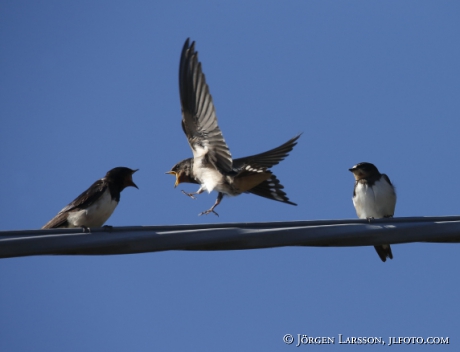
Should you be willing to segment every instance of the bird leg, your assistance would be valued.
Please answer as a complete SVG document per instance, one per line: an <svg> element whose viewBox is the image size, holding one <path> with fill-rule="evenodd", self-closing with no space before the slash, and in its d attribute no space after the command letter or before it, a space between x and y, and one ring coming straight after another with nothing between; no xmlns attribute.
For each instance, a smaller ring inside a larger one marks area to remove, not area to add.
<svg viewBox="0 0 460 352"><path fill-rule="evenodd" d="M217 205L219 205L223 197L223 193L219 192L218 196L214 204L211 208L207 210L202 212L203 213L198 214L199 216L204 215L206 215L212 212L213 213L217 216L219 216L218 213L215 212L214 209Z"/></svg>
<svg viewBox="0 0 460 352"><path fill-rule="evenodd" d="M386 215L384 216L382 217L384 218L393 218L393 215ZM368 217L367 219L370 224L371 220L374 220L374 217Z"/></svg>
<svg viewBox="0 0 460 352"><path fill-rule="evenodd" d="M196 194L198 193L188 193L183 190L182 189L182 193L188 196L193 199L195 199L197 198L193 196Z"/></svg>
<svg viewBox="0 0 460 352"><path fill-rule="evenodd" d="M200 187L197 192L189 193L188 193L183 190L182 189L182 193L188 196L193 199L195 199L197 198L193 196L196 195L203 193L204 190L203 187Z"/></svg>

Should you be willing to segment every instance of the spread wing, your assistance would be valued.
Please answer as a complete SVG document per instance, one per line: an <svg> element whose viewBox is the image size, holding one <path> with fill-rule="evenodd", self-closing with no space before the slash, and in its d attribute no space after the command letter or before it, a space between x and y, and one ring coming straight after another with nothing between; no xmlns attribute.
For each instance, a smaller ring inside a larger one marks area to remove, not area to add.
<svg viewBox="0 0 460 352"><path fill-rule="evenodd" d="M67 213L76 210L85 209L92 205L107 189L108 185L102 178L94 183L91 187L81 194L73 201L65 207L52 219L46 224L41 229L54 228L65 227L67 222Z"/></svg>
<svg viewBox="0 0 460 352"><path fill-rule="evenodd" d="M209 88L206 83L205 76L202 70L201 64L198 60L198 54L195 50L195 41L189 46L189 39L187 39L182 50L179 71L179 85L182 110L182 127L187 138L195 158L206 156L207 161L214 165L218 170L225 174L232 170L232 159L231 154L218 125L215 110Z"/></svg>
<svg viewBox="0 0 460 352"><path fill-rule="evenodd" d="M233 167L234 171L239 171L243 169L250 170L252 169L257 170L265 170L277 164L287 157L297 143L297 141L301 134L299 134L280 146L271 150L256 155L235 159L233 163Z"/></svg>

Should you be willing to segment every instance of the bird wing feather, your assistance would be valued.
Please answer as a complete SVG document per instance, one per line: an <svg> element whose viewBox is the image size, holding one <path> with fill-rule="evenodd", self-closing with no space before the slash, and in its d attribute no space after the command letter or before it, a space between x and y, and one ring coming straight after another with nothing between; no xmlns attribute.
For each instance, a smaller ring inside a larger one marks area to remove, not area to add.
<svg viewBox="0 0 460 352"><path fill-rule="evenodd" d="M46 224L41 228L57 228L64 225L67 221L67 213L76 210L85 209L92 205L106 190L108 186L104 179L100 179L94 183L85 191L81 194L74 200L65 207L52 219Z"/></svg>
<svg viewBox="0 0 460 352"><path fill-rule="evenodd" d="M214 165L221 173L226 174L232 171L232 157L218 124L214 106L210 92L202 69L201 64L198 60L198 54L195 50L195 41L190 46L188 38L184 45L181 56L179 71L179 85L182 110L182 128L187 137L190 146L195 158L206 157L207 161Z"/></svg>
<svg viewBox="0 0 460 352"><path fill-rule="evenodd" d="M301 134L299 134L283 144L278 147L262 153L251 156L235 159L233 163L234 170L237 171L247 167L254 169L268 169L277 164L287 157L297 143L297 141Z"/></svg>

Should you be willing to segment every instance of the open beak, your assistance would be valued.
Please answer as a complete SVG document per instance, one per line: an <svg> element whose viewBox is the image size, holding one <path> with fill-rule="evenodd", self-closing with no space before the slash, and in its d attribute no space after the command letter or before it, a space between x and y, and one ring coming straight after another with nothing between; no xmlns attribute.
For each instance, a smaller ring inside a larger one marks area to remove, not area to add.
<svg viewBox="0 0 460 352"><path fill-rule="evenodd" d="M168 174L175 175L176 177L176 181L174 187L176 188L180 182L179 181L179 174L174 171L169 171L164 174Z"/></svg>
<svg viewBox="0 0 460 352"><path fill-rule="evenodd" d="M133 182L132 177L133 174L139 170L140 169L136 169L135 171L134 169L131 175L131 178L128 183L128 186L132 186L138 189L139 189L137 185Z"/></svg>

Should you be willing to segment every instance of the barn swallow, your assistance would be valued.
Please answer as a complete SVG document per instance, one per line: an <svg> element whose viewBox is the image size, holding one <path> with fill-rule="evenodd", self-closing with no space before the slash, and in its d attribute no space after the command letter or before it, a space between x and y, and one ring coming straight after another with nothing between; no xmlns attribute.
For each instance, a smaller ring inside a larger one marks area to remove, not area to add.
<svg viewBox="0 0 460 352"><path fill-rule="evenodd" d="M395 189L387 175L380 173L375 165L366 162L362 162L349 169L353 174L355 178L355 183L353 195L353 203L358 217L362 219L367 219L388 218L393 217L396 203L396 194ZM389 244L374 246L381 260L385 262L387 257L393 259L391 248Z"/></svg>
<svg viewBox="0 0 460 352"><path fill-rule="evenodd" d="M182 50L179 71L179 86L182 111L182 127L193 153L193 158L183 160L175 165L166 173L176 176L175 187L183 182L199 184L200 188L194 193L182 192L192 198L196 195L206 191L210 192L214 190L218 192L218 196L213 206L199 215L212 213L219 215L213 210L221 201L224 195L235 196L245 193L250 193L285 203L294 205L282 190L284 188L278 179L269 169L284 159L297 143L298 135L278 147L263 153L243 158L233 159L218 124L212 97L199 61L194 42L190 45L187 38Z"/></svg>
<svg viewBox="0 0 460 352"><path fill-rule="evenodd" d="M42 229L57 228L72 228L81 227L85 228L96 227L101 227L108 219L114 211L120 200L120 194L123 189L130 186L138 188L132 179L132 175L138 170L134 170L124 167L117 167L112 169L101 179L92 184L89 188L64 208L52 219L42 227Z"/></svg>

